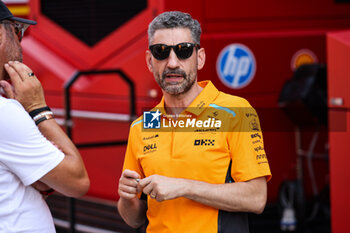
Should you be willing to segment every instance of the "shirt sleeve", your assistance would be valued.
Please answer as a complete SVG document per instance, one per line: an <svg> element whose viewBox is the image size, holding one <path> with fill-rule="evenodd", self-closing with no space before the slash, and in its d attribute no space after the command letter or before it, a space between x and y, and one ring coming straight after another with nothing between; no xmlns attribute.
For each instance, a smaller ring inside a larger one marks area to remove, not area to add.
<svg viewBox="0 0 350 233"><path fill-rule="evenodd" d="M30 185L46 174L59 164L64 158L64 154L43 136L29 115L17 101L13 100L6 100L9 102L5 105L0 106L0 117L1 121L0 126L0 150L1 162L12 172L17 175L24 185Z"/></svg>
<svg viewBox="0 0 350 233"><path fill-rule="evenodd" d="M244 107L240 107L237 111L236 119L232 120L232 129L228 136L231 157L232 161L231 176L237 182L245 181L260 177L266 177L268 182L271 178L271 174L266 154L264 147L263 138L260 126L260 122L257 114L254 108L250 106L247 100Z"/></svg>

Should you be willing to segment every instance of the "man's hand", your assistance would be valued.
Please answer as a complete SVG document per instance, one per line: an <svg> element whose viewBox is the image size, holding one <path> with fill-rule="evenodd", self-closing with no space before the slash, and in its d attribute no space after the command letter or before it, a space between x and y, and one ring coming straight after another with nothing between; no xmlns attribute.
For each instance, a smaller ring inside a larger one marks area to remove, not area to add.
<svg viewBox="0 0 350 233"><path fill-rule="evenodd" d="M44 183L40 181L36 181L36 182L31 185L31 186L40 192L41 191L45 191L50 189L50 187Z"/></svg>
<svg viewBox="0 0 350 233"><path fill-rule="evenodd" d="M15 99L20 102L27 112L31 111L38 108L45 107L46 105L43 89L38 79L34 76L30 76L29 74L32 73L32 70L24 64L17 61L11 61L4 65L4 66L10 77L12 84L12 86L4 80L0 81L0 84L8 98Z"/></svg>
<svg viewBox="0 0 350 233"><path fill-rule="evenodd" d="M37 181L31 185L34 188L38 191L39 191L43 198L46 199L48 196L49 195L48 192L51 193L52 193L55 191L49 187L49 186L44 183L40 181Z"/></svg>
<svg viewBox="0 0 350 233"><path fill-rule="evenodd" d="M137 172L125 169L122 174L119 181L118 192L120 198L117 205L119 213L124 220L127 224L134 228L138 228L144 224L146 219L146 214L147 206L145 201L141 200L137 197L137 193L141 192L139 184L140 175Z"/></svg>
<svg viewBox="0 0 350 233"><path fill-rule="evenodd" d="M122 174L119 181L118 192L118 193L121 198L129 199L134 199L141 190L138 189L138 180L140 179L140 175L137 172L129 170L125 170Z"/></svg>
<svg viewBox="0 0 350 233"><path fill-rule="evenodd" d="M183 196L185 189L185 182L186 180L178 178L173 178L157 175L153 175L143 179L139 181L139 187L144 190L142 191L146 194L151 196L150 197L157 200L157 201L161 201L173 199Z"/></svg>

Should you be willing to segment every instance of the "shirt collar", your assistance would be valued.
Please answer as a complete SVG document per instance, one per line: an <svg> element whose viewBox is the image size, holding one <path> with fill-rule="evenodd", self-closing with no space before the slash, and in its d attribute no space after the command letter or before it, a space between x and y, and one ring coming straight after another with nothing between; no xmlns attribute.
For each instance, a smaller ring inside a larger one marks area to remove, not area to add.
<svg viewBox="0 0 350 233"><path fill-rule="evenodd" d="M209 106L210 102L211 104L215 98L219 95L219 91L218 90L211 81L207 80L208 81L204 81L198 82L198 85L202 87L203 89L199 94L194 100L184 111L191 113L197 116L201 114L204 109ZM154 109L159 109L162 114L167 114L165 113L164 102L164 98L163 96L160 102Z"/></svg>

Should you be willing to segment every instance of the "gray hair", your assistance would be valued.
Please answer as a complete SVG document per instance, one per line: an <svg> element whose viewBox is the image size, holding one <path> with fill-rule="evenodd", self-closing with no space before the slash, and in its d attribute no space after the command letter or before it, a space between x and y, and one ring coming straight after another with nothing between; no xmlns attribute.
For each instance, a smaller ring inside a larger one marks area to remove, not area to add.
<svg viewBox="0 0 350 233"><path fill-rule="evenodd" d="M153 38L154 34L156 30L163 29L182 28L186 28L190 29L193 41L200 46L201 27L198 21L192 18L190 14L177 11L168 11L170 12L165 12L161 14L154 18L152 22L149 24L148 31L148 41L150 45Z"/></svg>

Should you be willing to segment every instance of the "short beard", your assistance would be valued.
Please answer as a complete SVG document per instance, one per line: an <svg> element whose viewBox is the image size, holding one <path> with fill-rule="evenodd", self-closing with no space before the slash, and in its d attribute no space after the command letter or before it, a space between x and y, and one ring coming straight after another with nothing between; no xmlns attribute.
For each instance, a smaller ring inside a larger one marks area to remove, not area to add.
<svg viewBox="0 0 350 233"><path fill-rule="evenodd" d="M7 37L5 42L6 44L5 49L5 53L7 57L6 62L12 61L16 61L23 62L22 49L17 40L19 40L18 39L14 37L14 35L12 27L10 24L4 24L6 31L6 37ZM3 67L3 77L5 80L9 80L10 78L6 70Z"/></svg>
<svg viewBox="0 0 350 233"><path fill-rule="evenodd" d="M161 79L159 74L156 80L161 89L165 91L166 93L177 96L181 94L183 94L189 91L194 84L196 79L196 78L186 74L183 70L179 69L176 69L172 70L165 70L163 73ZM180 75L183 77L183 81L181 83L175 82L177 83L170 83L166 81L167 77L165 77L169 74L175 74Z"/></svg>

